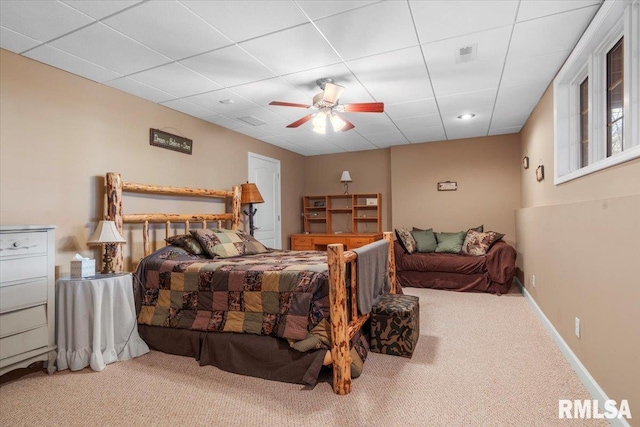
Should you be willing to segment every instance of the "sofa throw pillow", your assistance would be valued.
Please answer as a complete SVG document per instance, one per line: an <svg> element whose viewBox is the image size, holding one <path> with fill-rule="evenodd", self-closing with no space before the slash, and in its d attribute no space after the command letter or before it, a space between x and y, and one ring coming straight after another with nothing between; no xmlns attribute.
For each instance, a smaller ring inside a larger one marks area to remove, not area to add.
<svg viewBox="0 0 640 427"><path fill-rule="evenodd" d="M437 242L437 246L435 252L440 253L452 253L457 254L461 253L463 244L467 233L463 231L455 233L447 232L435 233Z"/></svg>
<svg viewBox="0 0 640 427"><path fill-rule="evenodd" d="M191 230L192 235L200 244L206 253L213 258L226 258L243 255L248 255L268 252L267 248L249 234L239 230L215 229L217 230L205 229Z"/></svg>
<svg viewBox="0 0 640 427"><path fill-rule="evenodd" d="M199 242L190 234L181 234L165 238L166 242L172 245L184 248L188 252L195 255L199 255L204 253L203 249Z"/></svg>
<svg viewBox="0 0 640 427"><path fill-rule="evenodd" d="M481 233L469 230L464 241L462 251L464 254L476 256L486 255L486 254L493 244L504 237L503 234L491 231L485 233Z"/></svg>
<svg viewBox="0 0 640 427"><path fill-rule="evenodd" d="M411 234L414 239L416 243L416 251L422 253L426 253L435 252L437 245L437 241L434 233L432 229L424 230L416 230L415 228L411 232Z"/></svg>
<svg viewBox="0 0 640 427"><path fill-rule="evenodd" d="M474 228L468 229L471 230L472 230L476 232L482 233L484 230L483 231L483 226L482 224Z"/></svg>
<svg viewBox="0 0 640 427"><path fill-rule="evenodd" d="M416 242L413 237L411 233L408 229L404 228L398 228L400 229L395 229L395 233L398 241L406 253L411 254L416 251Z"/></svg>

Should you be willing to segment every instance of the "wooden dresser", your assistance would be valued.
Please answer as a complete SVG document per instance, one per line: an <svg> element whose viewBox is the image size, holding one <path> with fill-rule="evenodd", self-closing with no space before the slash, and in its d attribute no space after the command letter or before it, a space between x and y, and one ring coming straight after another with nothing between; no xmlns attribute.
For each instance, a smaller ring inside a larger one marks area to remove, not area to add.
<svg viewBox="0 0 640 427"><path fill-rule="evenodd" d="M308 234L297 234L291 235L291 250L321 250L323 251L327 249L327 245L337 243L341 243L345 246L345 250L351 250L383 238L382 233L310 233Z"/></svg>
<svg viewBox="0 0 640 427"><path fill-rule="evenodd" d="M54 226L25 226L0 226L0 375L18 368L24 368L37 361L44 361L50 374L55 370L56 349L55 342Z"/></svg>

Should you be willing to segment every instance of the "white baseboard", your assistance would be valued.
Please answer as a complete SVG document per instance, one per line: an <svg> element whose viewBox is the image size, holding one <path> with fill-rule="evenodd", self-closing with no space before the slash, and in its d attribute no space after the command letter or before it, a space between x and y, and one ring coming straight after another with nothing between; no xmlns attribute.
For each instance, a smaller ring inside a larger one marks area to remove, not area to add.
<svg viewBox="0 0 640 427"><path fill-rule="evenodd" d="M515 283L520 289L526 300L531 306L554 341L561 352L574 370L593 398L598 401L601 411L604 412L604 402L610 399L590 374L558 332L516 276ZM614 418L606 420L613 426L618 427L631 427L625 418Z"/></svg>

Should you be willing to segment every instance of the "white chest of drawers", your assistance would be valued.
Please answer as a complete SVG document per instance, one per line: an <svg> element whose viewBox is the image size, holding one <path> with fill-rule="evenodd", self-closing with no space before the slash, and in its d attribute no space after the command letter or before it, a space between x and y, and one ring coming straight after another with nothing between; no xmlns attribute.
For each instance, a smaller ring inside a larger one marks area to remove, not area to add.
<svg viewBox="0 0 640 427"><path fill-rule="evenodd" d="M25 225L23 226L0 226L0 375L15 369L26 367L37 361L45 361L49 374L55 370L54 364L56 355L55 332L54 226L46 226Z"/></svg>

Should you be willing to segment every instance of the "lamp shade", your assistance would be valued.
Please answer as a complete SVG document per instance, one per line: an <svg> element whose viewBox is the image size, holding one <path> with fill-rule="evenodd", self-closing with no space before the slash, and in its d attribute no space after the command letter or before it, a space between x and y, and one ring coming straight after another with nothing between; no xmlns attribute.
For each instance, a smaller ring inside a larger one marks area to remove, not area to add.
<svg viewBox="0 0 640 427"><path fill-rule="evenodd" d="M100 245L118 243L126 243L126 241L117 230L116 226L114 221L104 220L100 221L96 230L89 240L87 242L88 245Z"/></svg>
<svg viewBox="0 0 640 427"><path fill-rule="evenodd" d="M352 179L350 175L349 171L343 171L342 174L340 181L343 182L352 182Z"/></svg>
<svg viewBox="0 0 640 427"><path fill-rule="evenodd" d="M246 183L241 185L241 204L258 203L263 203L264 201L255 183Z"/></svg>

